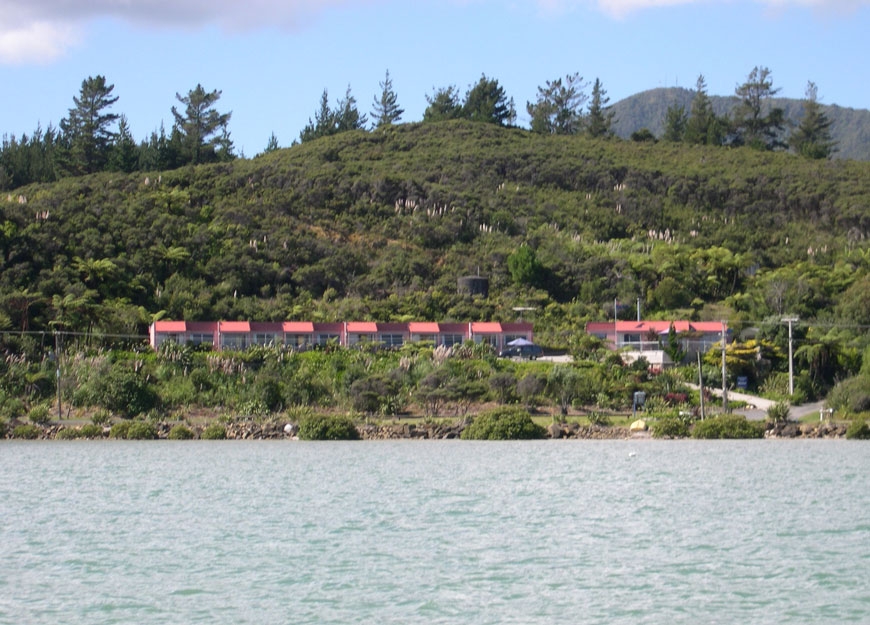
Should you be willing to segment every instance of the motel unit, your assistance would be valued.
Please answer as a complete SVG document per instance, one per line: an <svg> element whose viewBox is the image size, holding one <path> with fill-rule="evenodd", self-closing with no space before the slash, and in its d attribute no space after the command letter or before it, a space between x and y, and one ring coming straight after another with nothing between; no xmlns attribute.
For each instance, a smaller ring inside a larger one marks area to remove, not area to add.
<svg viewBox="0 0 870 625"><path fill-rule="evenodd" d="M703 353L721 341L724 333L726 343L730 341L731 332L723 322L701 322L677 320L673 321L623 321L591 322L587 323L586 332L605 341L611 349L621 351L625 360L632 361L642 356L654 367L673 364L663 348L667 344L671 326L673 326L680 347L689 358L698 353Z"/></svg>
<svg viewBox="0 0 870 625"><path fill-rule="evenodd" d="M526 322L376 322L356 321L334 322L285 321L273 322L230 321L157 321L150 325L150 344L155 349L165 342L180 344L206 345L218 350L243 350L253 346L284 346L292 348L302 348L332 344L351 346L368 343L396 347L408 342L428 341L435 345L451 346L469 341L486 343L501 351L508 342L520 338L533 341L533 324Z"/></svg>

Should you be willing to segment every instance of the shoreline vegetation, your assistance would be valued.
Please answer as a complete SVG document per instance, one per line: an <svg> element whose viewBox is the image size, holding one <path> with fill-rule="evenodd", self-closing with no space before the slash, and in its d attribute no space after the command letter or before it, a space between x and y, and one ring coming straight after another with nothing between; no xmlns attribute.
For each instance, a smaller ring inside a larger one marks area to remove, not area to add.
<svg viewBox="0 0 870 625"><path fill-rule="evenodd" d="M775 403L763 413L753 409L750 420L741 412L742 403L717 404L710 391L719 370L709 366L703 369L706 382L703 395L693 385L698 368L686 365L655 371L642 357L630 363L592 337L566 361L499 359L490 345L470 341L447 348L410 344L391 350L375 345L295 351L280 347L258 347L239 352L215 352L194 346L167 343L155 351L146 347L133 350L71 349L55 359L40 357L39 351L3 361L7 369L0 398L0 437L10 439L298 439L303 440L444 439L513 440L517 439L744 438L870 438L863 401L867 389L861 385L839 400L834 392L824 421L796 420L788 400L798 396L773 396Z"/></svg>
<svg viewBox="0 0 870 625"><path fill-rule="evenodd" d="M352 433L343 432L339 435L312 437L300 436L300 424L276 418L263 421L211 419L198 425L137 420L120 421L112 425L57 423L38 425L27 423L10 424L2 438L38 440L369 440L446 440L471 438L497 440L533 439L566 440L621 440L705 438L710 439L756 438L795 439L834 439L851 438L848 424L825 421L816 423L780 422L750 422L740 415L724 416L750 425L750 432L728 431L712 435L694 436L688 428L684 435L661 434L654 423L640 418L630 426L590 424L582 424L577 420L553 421L544 427L531 420L539 430L535 436L509 436L471 437L464 435L475 422L473 417L414 422L357 422L347 417L319 415L326 422L351 423ZM723 417L711 417L706 423L722 421ZM525 412L513 410L514 414Z"/></svg>

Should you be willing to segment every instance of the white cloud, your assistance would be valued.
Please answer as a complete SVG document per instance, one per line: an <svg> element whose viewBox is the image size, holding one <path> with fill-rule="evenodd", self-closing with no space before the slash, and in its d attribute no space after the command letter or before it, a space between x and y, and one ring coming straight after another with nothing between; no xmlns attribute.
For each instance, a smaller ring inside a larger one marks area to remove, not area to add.
<svg viewBox="0 0 870 625"><path fill-rule="evenodd" d="M586 4L594 3L602 12L617 17L622 17L630 13L640 10L671 6L695 4L722 4L732 0L579 0ZM757 4L782 9L794 6L801 7L810 7L826 13L847 13L864 6L870 6L870 0L752 0ZM555 3L574 4L578 0L538 0L543 7L551 6Z"/></svg>
<svg viewBox="0 0 870 625"><path fill-rule="evenodd" d="M39 21L34 21L7 28L5 21L0 29L0 63L7 64L16 64L28 62L48 63L63 55L68 48L78 42L79 38L78 30L70 25Z"/></svg>
<svg viewBox="0 0 870 625"><path fill-rule="evenodd" d="M156 28L198 28L208 25L216 25L227 31L241 31L265 27L296 29L304 26L326 12L348 6L376 5L387 0L0 0L0 63L48 62L64 54L69 48L84 39L88 22L100 18L111 18L142 26ZM591 7L617 18L642 10L679 5L725 3L735 0L504 0L514 2L535 2L546 14L579 7ZM821 12L846 13L863 6L870 6L870 0L751 0L756 3L780 10L795 6L810 7ZM451 0L453 4L460 6L480 0ZM434 3L444 0L427 0Z"/></svg>
<svg viewBox="0 0 870 625"><path fill-rule="evenodd" d="M68 48L83 39L89 21L99 18L113 18L141 26L163 28L197 28L209 25L217 25L227 31L238 31L264 27L299 28L326 11L344 6L374 4L377 0L28 0L0 0L0 63L47 62L62 55Z"/></svg>

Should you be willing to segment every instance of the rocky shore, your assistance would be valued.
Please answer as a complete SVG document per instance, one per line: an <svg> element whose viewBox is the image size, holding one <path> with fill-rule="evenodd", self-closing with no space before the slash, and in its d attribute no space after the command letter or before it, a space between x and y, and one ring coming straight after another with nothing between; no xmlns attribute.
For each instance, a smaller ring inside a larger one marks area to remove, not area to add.
<svg viewBox="0 0 870 625"><path fill-rule="evenodd" d="M459 420L451 423L410 423L362 424L357 427L361 440L389 440L410 439L435 440L458 439L469 421ZM575 423L552 423L547 426L547 438L554 439L604 440L651 438L647 430L635 430L625 427L582 425ZM244 421L225 424L225 438L229 440L296 440L297 428L295 424L276 422L260 423ZM781 439L796 438L808 439L845 438L847 425L832 422L808 423L768 423L764 437ZM42 440L69 438L109 438L111 427L105 426L90 436L67 436L61 432L70 429L82 430L80 426L62 424L38 426L34 438ZM164 422L155 423L157 439L168 439L174 425ZM200 438L204 428L192 425L191 430L194 439ZM11 427L5 432L5 439L15 438Z"/></svg>

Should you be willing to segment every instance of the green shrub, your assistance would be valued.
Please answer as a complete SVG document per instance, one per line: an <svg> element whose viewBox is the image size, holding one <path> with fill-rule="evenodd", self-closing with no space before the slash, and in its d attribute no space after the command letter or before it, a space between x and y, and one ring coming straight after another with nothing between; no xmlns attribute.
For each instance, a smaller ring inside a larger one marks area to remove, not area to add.
<svg viewBox="0 0 870 625"><path fill-rule="evenodd" d="M42 433L42 429L34 424L22 424L15 427L12 433L14 438L25 439L36 439L40 437Z"/></svg>
<svg viewBox="0 0 870 625"><path fill-rule="evenodd" d="M205 428L199 437L204 440L221 440L226 439L226 428L224 425L216 423L212 423Z"/></svg>
<svg viewBox="0 0 870 625"><path fill-rule="evenodd" d="M51 421L51 414L48 406L44 404L38 404L31 408L28 414L28 418L31 423L38 425L48 425Z"/></svg>
<svg viewBox="0 0 870 625"><path fill-rule="evenodd" d="M346 416L314 415L310 415L300 419L298 435L301 440L359 440L359 433L352 419Z"/></svg>
<svg viewBox="0 0 870 625"><path fill-rule="evenodd" d="M80 436L83 438L101 438L103 434L103 428L97 424L92 423L83 425L79 430Z"/></svg>
<svg viewBox="0 0 870 625"><path fill-rule="evenodd" d="M867 423L866 419L861 418L857 419L853 419L849 424L846 431L846 438L852 440L870 440L870 424Z"/></svg>
<svg viewBox="0 0 870 625"><path fill-rule="evenodd" d="M81 434L79 430L75 428L65 428L58 431L55 437L58 440L73 440L81 437Z"/></svg>
<svg viewBox="0 0 870 625"><path fill-rule="evenodd" d="M870 410L870 376L860 375L839 382L831 391L827 399L827 404L837 412L862 413Z"/></svg>
<svg viewBox="0 0 870 625"><path fill-rule="evenodd" d="M778 402L771 406L767 411L767 419L776 423L788 421L790 414L790 405L786 402Z"/></svg>
<svg viewBox="0 0 870 625"><path fill-rule="evenodd" d="M471 424L462 431L461 438L469 440L505 440L538 439L546 437L546 429L534 422L528 412L522 409L513 407L501 407L481 414L474 419Z"/></svg>
<svg viewBox="0 0 870 625"><path fill-rule="evenodd" d="M764 438L764 425L759 422L749 422L744 415L723 415L697 422L692 429L691 436L696 439L747 439Z"/></svg>
<svg viewBox="0 0 870 625"><path fill-rule="evenodd" d="M152 440L157 438L157 429L153 423L146 421L135 421L130 423L126 438L132 440Z"/></svg>
<svg viewBox="0 0 870 625"><path fill-rule="evenodd" d="M116 413L128 416L134 416L149 411L157 405L157 396L152 387L141 373L136 372L126 363L115 363L106 375L99 377L93 381L92 400L95 404Z"/></svg>
<svg viewBox="0 0 870 625"><path fill-rule="evenodd" d="M99 426L106 425L111 421L111 413L107 410L103 409L99 409L92 415L91 420L92 424Z"/></svg>
<svg viewBox="0 0 870 625"><path fill-rule="evenodd" d="M132 422L126 421L121 421L112 425L109 435L110 438L121 439L126 439Z"/></svg>
<svg viewBox="0 0 870 625"><path fill-rule="evenodd" d="M194 434L192 430L186 426L182 424L177 424L171 428L171 429L167 437L171 440L188 440L194 438Z"/></svg>
<svg viewBox="0 0 870 625"><path fill-rule="evenodd" d="M670 415L661 417L650 423L650 429L651 433L654 438L687 438L690 434L690 425L688 420L676 415Z"/></svg>

